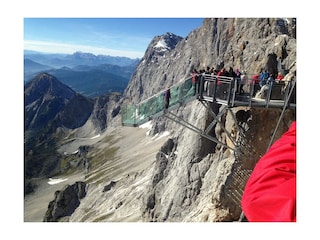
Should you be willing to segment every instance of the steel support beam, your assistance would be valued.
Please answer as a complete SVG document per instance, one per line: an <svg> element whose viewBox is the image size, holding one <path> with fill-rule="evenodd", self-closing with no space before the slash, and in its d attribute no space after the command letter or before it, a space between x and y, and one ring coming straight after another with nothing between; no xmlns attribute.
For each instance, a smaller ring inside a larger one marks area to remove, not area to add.
<svg viewBox="0 0 320 240"><path fill-rule="evenodd" d="M175 114L171 112L167 112L164 116L173 121L199 134L203 137L207 138L207 139L212 141L224 147L233 151L234 149L222 142L211 136L207 133L194 125L186 121L180 117Z"/></svg>

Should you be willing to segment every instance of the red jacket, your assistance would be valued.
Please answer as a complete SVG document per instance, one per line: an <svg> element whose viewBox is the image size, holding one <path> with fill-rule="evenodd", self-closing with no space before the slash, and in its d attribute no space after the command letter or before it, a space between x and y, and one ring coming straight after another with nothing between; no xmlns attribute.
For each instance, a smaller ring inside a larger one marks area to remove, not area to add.
<svg viewBox="0 0 320 240"><path fill-rule="evenodd" d="M253 76L252 79L250 83L253 84L258 84L259 82L259 74L258 76L257 74Z"/></svg>
<svg viewBox="0 0 320 240"><path fill-rule="evenodd" d="M198 73L194 72L192 74L192 83L196 83L197 81L197 74Z"/></svg>
<svg viewBox="0 0 320 240"><path fill-rule="evenodd" d="M285 222L296 221L296 122L293 122L287 132L283 134L281 138L272 145L269 150L259 161L256 165L245 187L241 203L242 209L249 222Z"/></svg>
<svg viewBox="0 0 320 240"><path fill-rule="evenodd" d="M219 76L225 76L225 71L224 70L220 70L217 75L218 76L217 79L217 85L220 85L221 83Z"/></svg>

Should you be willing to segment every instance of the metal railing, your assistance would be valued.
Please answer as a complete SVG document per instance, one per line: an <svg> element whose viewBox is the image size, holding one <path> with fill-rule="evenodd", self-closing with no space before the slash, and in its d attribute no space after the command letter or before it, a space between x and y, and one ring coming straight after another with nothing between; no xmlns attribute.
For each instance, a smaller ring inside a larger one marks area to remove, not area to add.
<svg viewBox="0 0 320 240"><path fill-rule="evenodd" d="M201 99L208 101L220 103L232 107L236 106L263 107L267 108L272 107L279 108L283 107L285 102L288 101L288 107L295 107L296 102L295 95L289 95L290 89L295 86L292 81L274 81L261 87L260 88L259 84L249 82L244 84L243 88L243 92L240 92L242 83L240 78L235 78L222 76L210 75L202 75L200 83L200 91L199 95Z"/></svg>
<svg viewBox="0 0 320 240"><path fill-rule="evenodd" d="M191 77L184 80L170 87L171 96L168 108L169 111L174 109L189 101L196 99L212 102L225 105L229 107L242 106L271 108L282 108L287 101L286 107L295 107L295 95L289 95L290 89L293 87L295 91L295 83L282 81L274 82L261 88L258 84L246 83L243 87L244 91L240 93L241 79L223 76L205 74L199 75L200 79L198 82L199 86L193 84ZM158 116L163 115L165 108L164 91L163 91L135 105L125 105L122 109L122 125L136 126L140 125ZM261 96L256 97L257 94Z"/></svg>

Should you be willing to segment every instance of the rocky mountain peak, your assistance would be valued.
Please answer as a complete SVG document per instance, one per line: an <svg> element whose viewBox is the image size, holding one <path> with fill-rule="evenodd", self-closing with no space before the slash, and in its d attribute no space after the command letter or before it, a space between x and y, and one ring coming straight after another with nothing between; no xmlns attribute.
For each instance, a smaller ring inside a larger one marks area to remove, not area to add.
<svg viewBox="0 0 320 240"><path fill-rule="evenodd" d="M32 80L25 85L25 105L29 105L30 104L38 99L47 98L57 98L70 99L76 94L72 89L58 81L57 78L51 75L44 72L38 75Z"/></svg>
<svg viewBox="0 0 320 240"><path fill-rule="evenodd" d="M169 51L175 48L176 44L180 41L181 41L182 37L181 37L169 32L166 33L160 36L155 37L152 42L156 44L153 45L153 49L157 52L163 52L169 50Z"/></svg>
<svg viewBox="0 0 320 240"><path fill-rule="evenodd" d="M51 75L46 73L41 73L25 85L25 124L26 130L35 129L41 129L51 127L53 131L58 126L65 126L68 128L74 128L82 125L90 115L93 107L92 101L78 94L69 87L60 82L58 79Z"/></svg>
<svg viewBox="0 0 320 240"><path fill-rule="evenodd" d="M142 60L142 62L147 62L148 64L157 63L163 58L165 58L176 46L182 39L183 38L172 33L166 33L164 34L159 36L155 36L149 45L144 56Z"/></svg>
<svg viewBox="0 0 320 240"><path fill-rule="evenodd" d="M176 46L180 43L183 38L172 33L168 32L164 34L159 36L155 36L150 43L142 59L136 69L131 78L131 82L128 86L124 93L124 98L129 98L134 101L138 98L140 99L145 97L147 95L154 93L154 91L159 89L155 89L152 87L158 85L153 82L151 85L149 81L153 81L154 79L159 77L165 80L167 75L164 71L161 66L164 61L170 61L172 54L175 50ZM154 68L160 67L161 75L155 76L156 72ZM142 86L146 84L152 88ZM146 78L147 81L143 80Z"/></svg>

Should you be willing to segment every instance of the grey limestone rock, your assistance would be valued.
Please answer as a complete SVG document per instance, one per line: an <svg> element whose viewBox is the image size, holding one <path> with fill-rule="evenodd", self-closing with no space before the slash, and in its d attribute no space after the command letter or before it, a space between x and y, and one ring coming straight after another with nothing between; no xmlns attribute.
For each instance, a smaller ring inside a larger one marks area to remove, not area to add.
<svg viewBox="0 0 320 240"><path fill-rule="evenodd" d="M47 212L46 213L43 220L45 222L56 222L63 218L64 217L71 216L71 215L79 205L80 204L80 200L86 196L86 184L83 182L77 182L72 185L68 185L64 187L61 191L57 191L55 194L55 199L49 203Z"/></svg>
<svg viewBox="0 0 320 240"><path fill-rule="evenodd" d="M148 190L143 216L145 221L236 221L239 217L241 212L240 203L241 196L245 183L255 164L265 151L280 115L281 110L250 109L239 107L226 112L220 116L220 120L209 133L214 137L232 147L236 142L238 150L234 153L222 147L175 123L159 118L153 121L154 129L150 131L158 134L160 125L162 130L170 131L174 138L174 158L169 157L172 141L168 141L158 153L151 184ZM219 18L217 19L205 19L201 27L192 31L187 37L177 42L174 48L167 49L160 55L152 52L159 38L155 38L149 46L145 55L138 66L123 96L136 104L189 76L193 68L202 69L208 66L217 69L221 67L239 69L247 72L249 79L255 74L259 74L263 68L275 74L280 70L292 79L295 75L296 47L296 19L264 18ZM196 101L182 106L175 113L203 130L212 122L213 118L203 106ZM284 132L295 118L294 112L288 110L278 130L276 138ZM216 114L221 110L218 105L211 107ZM226 134L225 129L229 132L232 139Z"/></svg>

